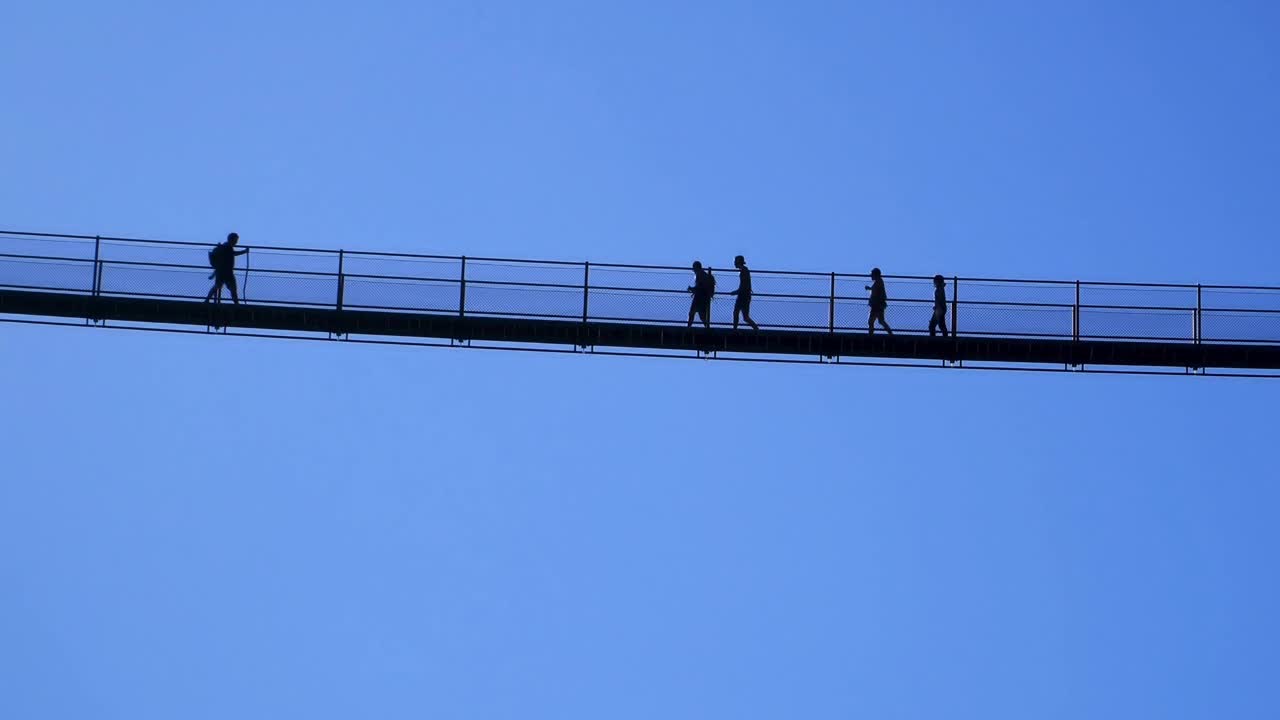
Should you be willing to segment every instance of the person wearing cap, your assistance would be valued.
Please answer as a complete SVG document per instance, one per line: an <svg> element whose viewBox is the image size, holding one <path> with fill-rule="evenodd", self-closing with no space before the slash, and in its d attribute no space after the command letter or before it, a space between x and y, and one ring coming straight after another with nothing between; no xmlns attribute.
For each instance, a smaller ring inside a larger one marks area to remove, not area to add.
<svg viewBox="0 0 1280 720"><path fill-rule="evenodd" d="M710 328L710 312L711 300L714 293L715 281L709 270L704 270L700 261L693 261L692 268L695 275L695 284L688 287L688 291L692 293L692 300L688 315L688 327L692 327L695 314L699 315L705 328Z"/></svg>
<svg viewBox="0 0 1280 720"><path fill-rule="evenodd" d="M935 336L936 330L940 328L943 338L947 337L948 333L946 322L947 302L945 291L945 280L941 274L934 276L933 281L935 288L935 300L932 317L929 326L929 332L931 337Z"/></svg>
<svg viewBox="0 0 1280 720"><path fill-rule="evenodd" d="M759 330L759 326L752 319L749 312L752 295L751 274L745 263L745 257L738 254L734 259L734 266L739 269L739 287L729 294L736 296L733 312L733 328L737 330L740 316L755 330Z"/></svg>
<svg viewBox="0 0 1280 720"><path fill-rule="evenodd" d="M235 247L239 239L238 233L233 232L228 234L226 242L217 244L209 253L209 261L214 271L210 276L215 282L205 298L205 303L216 298L220 301L221 295L221 290L224 285L229 289L234 304L239 304L237 285L235 274L235 257L248 253L248 249L236 251Z"/></svg>
<svg viewBox="0 0 1280 720"><path fill-rule="evenodd" d="M877 319L887 332L892 335L892 330L885 320L885 312L887 308L887 294L880 268L873 268L871 272L872 285L863 287L871 292L869 303L870 307L869 322L869 334L874 334L875 323Z"/></svg>

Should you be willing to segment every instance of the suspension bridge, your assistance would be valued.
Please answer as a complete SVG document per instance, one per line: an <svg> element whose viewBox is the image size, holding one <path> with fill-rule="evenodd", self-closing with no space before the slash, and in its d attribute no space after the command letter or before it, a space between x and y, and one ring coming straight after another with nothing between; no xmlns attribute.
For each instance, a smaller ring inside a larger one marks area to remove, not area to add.
<svg viewBox="0 0 1280 720"><path fill-rule="evenodd" d="M207 253L212 243L0 230L0 321L266 337L554 352L677 357L766 362L1210 375L1280 376L1280 287L947 277L949 337L931 337L927 330L934 307L932 276L885 275L890 302L886 317L895 334L867 333L867 274L754 269L752 313L761 330L731 328L732 300L725 291L737 285L733 268L719 269L720 290L712 304L712 328L686 327L692 275L688 267L438 255L252 245L236 269L243 304L203 302L211 284Z"/></svg>

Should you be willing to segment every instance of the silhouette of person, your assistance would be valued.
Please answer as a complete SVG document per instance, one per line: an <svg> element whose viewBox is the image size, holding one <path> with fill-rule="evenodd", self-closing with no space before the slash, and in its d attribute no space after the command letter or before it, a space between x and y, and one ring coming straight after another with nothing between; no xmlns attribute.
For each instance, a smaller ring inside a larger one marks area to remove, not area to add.
<svg viewBox="0 0 1280 720"><path fill-rule="evenodd" d="M749 312L752 295L751 275L742 255L737 255L734 260L734 266L739 269L739 287L729 294L736 296L733 312L733 328L737 330L739 322L739 314L755 331L760 328L752 319Z"/></svg>
<svg viewBox="0 0 1280 720"><path fill-rule="evenodd" d="M940 275L935 275L933 281L935 288L935 299L932 317L929 326L929 332L931 337L935 336L936 330L940 328L943 338L947 337L948 331L946 323L947 305L945 290L946 280Z"/></svg>
<svg viewBox="0 0 1280 720"><path fill-rule="evenodd" d="M239 304L237 285L235 274L235 257L249 253L248 249L235 251L239 238L237 233L233 232L228 234L226 242L217 244L209 253L209 260L214 272L209 276L216 281L206 296L205 303L216 298L220 303L222 286L226 286L229 290L234 303Z"/></svg>
<svg viewBox="0 0 1280 720"><path fill-rule="evenodd" d="M709 270L704 270L700 261L693 261L692 268L695 275L695 284L687 288L693 294L688 316L688 327L692 327L693 321L696 313L700 317L704 326L710 329L710 316L711 300L715 290L715 281Z"/></svg>
<svg viewBox="0 0 1280 720"><path fill-rule="evenodd" d="M892 330L885 320L885 313L887 306L887 295L882 275L879 268L873 268L871 272L872 285L863 287L871 292L869 304L870 310L868 325L870 334L874 334L875 323L877 319L887 332L892 335Z"/></svg>

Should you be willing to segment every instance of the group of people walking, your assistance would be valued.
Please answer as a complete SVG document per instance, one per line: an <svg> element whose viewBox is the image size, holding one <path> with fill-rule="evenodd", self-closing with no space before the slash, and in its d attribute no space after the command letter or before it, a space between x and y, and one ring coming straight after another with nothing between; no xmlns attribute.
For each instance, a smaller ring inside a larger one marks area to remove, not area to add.
<svg viewBox="0 0 1280 720"><path fill-rule="evenodd" d="M692 295L687 326L692 327L695 317L699 318L706 329L710 327L711 300L715 293L716 280L710 269L704 267L700 261L693 261L694 284L687 288ZM734 257L734 266L739 270L739 287L730 294L735 296L733 315L733 328L738 329L740 317L756 331L760 327L750 316L752 292L751 274L742 255ZM890 336L894 332L885 319L888 302L887 293L882 273L878 267L871 270L871 284L864 287L870 292L869 303L868 333L874 334L877 321ZM929 333L932 338L940 330L943 337L948 335L946 320L947 302L945 290L946 280L941 274L933 277L934 291L934 303L932 316L929 325Z"/></svg>
<svg viewBox="0 0 1280 720"><path fill-rule="evenodd" d="M233 303L239 304L239 300L235 270L235 258L248 253L248 249L238 250L239 235L233 232L228 234L226 241L215 246L208 253L209 263L213 270L209 277L215 280L204 301L220 300L223 286L229 290ZM693 298L688 313L688 326L692 327L695 317L699 318L706 329L711 327L711 301L716 292L716 280L710 268L705 268L700 261L693 261L694 284L687 287ZM732 325L735 331L742 320L754 330L760 329L749 313L753 294L751 273L743 255L736 255L733 263L739 274L739 287L728 294L735 296ZM873 268L870 275L872 284L864 287L870 292L869 302L868 333L874 334L877 321L890 336L894 332L885 319L888 301L884 280L880 268ZM939 329L945 338L948 334L946 321L947 303L944 276L935 275L933 281L935 289L933 313L929 325L930 336L935 336Z"/></svg>
<svg viewBox="0 0 1280 720"><path fill-rule="evenodd" d="M711 300L715 293L716 279L709 269L704 269L700 261L694 261L692 268L695 276L694 285L688 287L688 291L693 294L688 316L688 326L691 327L696 314L700 319L705 327L710 328L710 318ZM739 271L739 287L730 294L736 297L733 312L733 327L737 330L741 318L756 331L760 327L750 316L750 306L752 295L751 275L741 254L734 258L734 265Z"/></svg>

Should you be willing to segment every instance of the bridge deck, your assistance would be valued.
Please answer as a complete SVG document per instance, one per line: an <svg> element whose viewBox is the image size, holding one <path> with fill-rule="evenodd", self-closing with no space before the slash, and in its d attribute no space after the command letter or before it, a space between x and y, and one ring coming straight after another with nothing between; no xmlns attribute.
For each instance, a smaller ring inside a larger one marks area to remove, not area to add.
<svg viewBox="0 0 1280 720"><path fill-rule="evenodd" d="M148 298L110 297L0 289L0 313L115 322L199 326L220 326L271 331L434 339L496 343L519 343L698 352L747 353L834 358L888 358L919 361L1013 363L1267 370L1280 368L1280 346L1011 338L930 338L925 336L765 330L693 329L672 326L499 317L489 317L259 305L215 305L197 301Z"/></svg>

